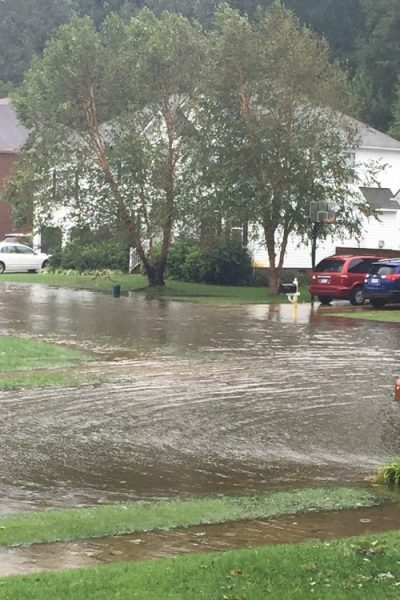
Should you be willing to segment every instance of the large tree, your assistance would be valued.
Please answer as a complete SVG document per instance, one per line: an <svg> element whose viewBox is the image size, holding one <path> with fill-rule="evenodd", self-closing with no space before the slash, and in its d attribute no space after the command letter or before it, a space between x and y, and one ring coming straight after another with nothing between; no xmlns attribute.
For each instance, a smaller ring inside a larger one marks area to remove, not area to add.
<svg viewBox="0 0 400 600"><path fill-rule="evenodd" d="M355 233L360 226L364 207L356 201L355 187L349 186L349 178L354 176L354 170L345 153L357 144L356 129L352 120L344 117L343 112L351 109L351 99L345 77L338 67L330 63L327 46L299 24L294 15L280 5L274 5L254 22L225 5L217 14L216 28L210 37L211 44L203 105L201 115L209 160L206 172L213 181L215 194L222 211L229 217L239 216L262 227L270 266L270 288L272 293L277 293L289 237L293 232L304 237L310 229L309 213L311 201L330 201L336 204L340 228Z"/></svg>
<svg viewBox="0 0 400 600"><path fill-rule="evenodd" d="M357 76L355 81L362 101L362 117L371 124L381 130L387 130L393 117L393 106L395 99L397 83L400 76L400 4L397 0L360 0L361 7L364 20L364 28L358 44L357 63Z"/></svg>
<svg viewBox="0 0 400 600"><path fill-rule="evenodd" d="M16 103L21 119L32 131L30 146L31 161L39 162L43 173L53 174L56 166L58 194L52 193L51 180L37 197L37 203L58 208L65 201L73 213L98 222L116 220L125 227L131 245L137 249L151 285L163 285L165 268L174 222L181 216L193 169L191 154L194 144L191 122L194 101L202 60L202 37L200 31L181 16L165 13L158 19L147 9L126 24L115 15L109 18L99 34L90 18L74 17L70 23L62 27L47 47L42 58L33 64L16 99Z"/></svg>

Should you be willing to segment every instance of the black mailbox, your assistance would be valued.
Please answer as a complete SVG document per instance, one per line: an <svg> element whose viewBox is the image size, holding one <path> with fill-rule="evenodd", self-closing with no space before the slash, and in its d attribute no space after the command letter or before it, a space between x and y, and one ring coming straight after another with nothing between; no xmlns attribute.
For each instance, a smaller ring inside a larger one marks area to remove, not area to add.
<svg viewBox="0 0 400 600"><path fill-rule="evenodd" d="M296 293L297 292L297 288L296 284L292 283L281 283L279 287L279 293L292 294Z"/></svg>

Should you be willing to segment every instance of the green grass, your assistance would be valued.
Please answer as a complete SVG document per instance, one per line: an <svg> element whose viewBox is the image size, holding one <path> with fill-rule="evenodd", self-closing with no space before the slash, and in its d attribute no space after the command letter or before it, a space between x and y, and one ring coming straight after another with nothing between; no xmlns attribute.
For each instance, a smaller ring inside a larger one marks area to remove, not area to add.
<svg viewBox="0 0 400 600"><path fill-rule="evenodd" d="M313 510L331 510L375 505L383 501L382 497L365 488L327 487L323 488L307 488L295 490L274 492L249 496L214 497L146 503L139 502L74 509L38 511L0 517L0 545L80 539L122 533L136 532L209 523L215 523L247 519L273 517L284 514L291 514Z"/></svg>
<svg viewBox="0 0 400 600"><path fill-rule="evenodd" d="M380 484L384 484L400 486L400 458L393 458L391 461L381 466L378 470L374 478L375 481Z"/></svg>
<svg viewBox="0 0 400 600"><path fill-rule="evenodd" d="M4 274L0 276L0 281L43 284L60 287L86 289L111 293L113 284L120 284L121 292L134 291L142 294L151 299L166 299L207 304L279 304L288 302L286 295L270 296L266 288L262 287L209 285L183 282L168 279L164 288L148 288L147 278L141 275L132 275L116 273L111 275L104 275L96 277L92 275L81 275L74 273L63 274L39 273L37 274ZM301 287L300 301L309 301L310 296L306 287Z"/></svg>
<svg viewBox="0 0 400 600"><path fill-rule="evenodd" d="M347 318L373 321L390 322L396 323L400 322L400 310L387 309L378 309L374 310L355 312L345 312L326 314L326 316L338 316Z"/></svg>
<svg viewBox="0 0 400 600"><path fill-rule="evenodd" d="M95 568L0 578L0 599L5 600L236 600L308 600L314 598L321 600L378 600L399 598L400 568L400 532L396 531L375 536L351 538L327 543L307 543L292 545L265 546L261 548L202 554L167 559L128 563L119 563Z"/></svg>
<svg viewBox="0 0 400 600"><path fill-rule="evenodd" d="M66 385L74 382L78 383L81 379L80 375L73 376L64 370L89 358L85 355L78 351L60 346L30 339L7 336L0 336L0 389L7 390L23 387L41 387L51 385ZM58 368L62 372L55 372Z"/></svg>

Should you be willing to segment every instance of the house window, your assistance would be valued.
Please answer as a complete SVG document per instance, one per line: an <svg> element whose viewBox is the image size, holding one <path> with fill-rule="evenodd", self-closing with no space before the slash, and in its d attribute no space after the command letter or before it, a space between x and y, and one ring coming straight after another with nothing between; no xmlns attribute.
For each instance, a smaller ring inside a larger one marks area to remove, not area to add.
<svg viewBox="0 0 400 600"><path fill-rule="evenodd" d="M349 185L354 183L354 172L356 163L355 158L355 153L353 152L346 152L344 155L346 167L348 168L350 172L348 180Z"/></svg>

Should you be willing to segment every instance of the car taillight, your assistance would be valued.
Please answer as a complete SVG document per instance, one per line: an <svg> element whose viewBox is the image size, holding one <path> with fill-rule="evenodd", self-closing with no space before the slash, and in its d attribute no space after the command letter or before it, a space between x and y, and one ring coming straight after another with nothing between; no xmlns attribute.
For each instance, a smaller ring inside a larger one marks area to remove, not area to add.
<svg viewBox="0 0 400 600"><path fill-rule="evenodd" d="M394 281L400 280L400 274L389 274L385 277L387 280Z"/></svg>

